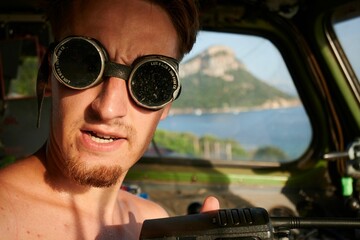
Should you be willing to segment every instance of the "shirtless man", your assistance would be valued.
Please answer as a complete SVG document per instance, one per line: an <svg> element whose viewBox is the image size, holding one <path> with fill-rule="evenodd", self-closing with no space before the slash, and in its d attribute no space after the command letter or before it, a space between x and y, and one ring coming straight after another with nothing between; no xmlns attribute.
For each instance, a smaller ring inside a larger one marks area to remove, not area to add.
<svg viewBox="0 0 360 240"><path fill-rule="evenodd" d="M176 76L177 63L192 47L197 31L197 14L192 0L82 0L72 1L63 0L57 1L59 5L49 10L49 18L52 25L56 42L46 59L45 69L49 69L48 82L51 88L52 105L50 134L46 145L33 155L14 164L0 171L0 239L67 239L138 239L143 221L152 218L167 217L166 211L155 203L138 197L119 189L129 168L142 156L152 138L158 122L167 116L172 101L179 89ZM146 78L154 68L154 75L166 76L164 81L172 86L163 92L174 91L166 98L159 100L154 97L155 93L147 94L141 91L144 84L139 84L139 78L146 86L152 86L152 77ZM210 197L204 201L203 211L219 208L217 200ZM84 73L96 69L102 70L94 77ZM135 59L150 60L142 62L134 64ZM161 56L143 57L156 54ZM139 67L136 72L133 66Z"/></svg>

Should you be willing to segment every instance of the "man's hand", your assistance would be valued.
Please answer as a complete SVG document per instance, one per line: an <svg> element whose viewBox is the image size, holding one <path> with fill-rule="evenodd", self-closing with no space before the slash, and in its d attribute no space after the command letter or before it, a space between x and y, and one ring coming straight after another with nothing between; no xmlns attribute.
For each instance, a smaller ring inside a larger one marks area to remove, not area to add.
<svg viewBox="0 0 360 240"><path fill-rule="evenodd" d="M205 212L214 210L218 210L220 207L219 201L216 197L210 196L208 197L204 200L204 201L203 205L201 209L201 212Z"/></svg>

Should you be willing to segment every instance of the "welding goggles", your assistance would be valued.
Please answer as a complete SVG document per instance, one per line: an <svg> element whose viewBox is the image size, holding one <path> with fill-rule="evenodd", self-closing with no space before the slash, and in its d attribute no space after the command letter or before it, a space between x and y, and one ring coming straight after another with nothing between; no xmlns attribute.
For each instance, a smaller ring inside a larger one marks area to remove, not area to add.
<svg viewBox="0 0 360 240"><path fill-rule="evenodd" d="M79 36L71 36L64 39L56 45L51 56L52 70L54 75L59 82L68 87L73 89L82 90L92 87L100 83L107 77L115 77L127 81L128 90L131 97L135 103L144 108L152 110L158 110L174 100L179 96L181 87L178 72L178 67L179 63L176 59L160 55L148 55L142 56L135 60L130 66L117 63L110 61L107 52L100 42L91 38Z"/></svg>

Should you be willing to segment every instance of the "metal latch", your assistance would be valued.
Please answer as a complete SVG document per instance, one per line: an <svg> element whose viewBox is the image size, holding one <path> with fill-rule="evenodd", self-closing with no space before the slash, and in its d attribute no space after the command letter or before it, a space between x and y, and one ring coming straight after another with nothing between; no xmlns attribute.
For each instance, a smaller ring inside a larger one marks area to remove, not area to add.
<svg viewBox="0 0 360 240"><path fill-rule="evenodd" d="M349 176L355 178L360 178L360 137L350 144L346 152L336 152L328 153L323 156L325 160L335 160L341 158L345 158L346 162L346 168L345 173Z"/></svg>

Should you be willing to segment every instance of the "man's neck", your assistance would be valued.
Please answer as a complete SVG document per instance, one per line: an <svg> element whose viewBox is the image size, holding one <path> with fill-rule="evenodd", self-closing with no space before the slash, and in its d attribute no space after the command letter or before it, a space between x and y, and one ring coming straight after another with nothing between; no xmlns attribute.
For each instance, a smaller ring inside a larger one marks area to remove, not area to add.
<svg viewBox="0 0 360 240"><path fill-rule="evenodd" d="M101 214L103 219L106 215L106 218L111 217L112 214L116 205L116 201L118 197L120 187L123 181L123 177L115 184L109 187L103 187L101 188L81 185L72 179L66 176L60 171L56 167L47 156L44 148L37 153L36 152L36 157L44 164L44 174L45 184L49 186L51 191L56 195L58 195L60 200L65 204L67 203L78 210L91 214Z"/></svg>

